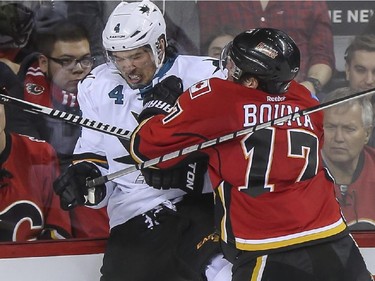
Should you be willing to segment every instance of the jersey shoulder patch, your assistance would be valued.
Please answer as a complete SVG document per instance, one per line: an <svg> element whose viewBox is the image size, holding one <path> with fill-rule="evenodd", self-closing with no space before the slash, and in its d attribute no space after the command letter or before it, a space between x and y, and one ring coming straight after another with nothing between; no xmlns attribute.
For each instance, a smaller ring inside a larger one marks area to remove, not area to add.
<svg viewBox="0 0 375 281"><path fill-rule="evenodd" d="M203 80L199 82L190 87L189 92L191 100L192 99L194 99L211 92L211 88L209 80Z"/></svg>

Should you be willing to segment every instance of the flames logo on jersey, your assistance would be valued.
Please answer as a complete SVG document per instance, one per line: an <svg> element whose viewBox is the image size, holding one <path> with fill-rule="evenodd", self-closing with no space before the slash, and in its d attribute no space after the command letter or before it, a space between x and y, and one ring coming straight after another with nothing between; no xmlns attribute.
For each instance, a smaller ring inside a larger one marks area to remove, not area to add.
<svg viewBox="0 0 375 281"><path fill-rule="evenodd" d="M44 226L44 218L43 214L41 210L34 202L26 200L20 200L15 202L14 202L8 206L3 210L0 210L0 241L17 241L34 240L41 232Z"/></svg>
<svg viewBox="0 0 375 281"><path fill-rule="evenodd" d="M27 83L26 85L26 89L27 93L31 94L32 95L39 95L43 93L45 89L44 87L33 83Z"/></svg>

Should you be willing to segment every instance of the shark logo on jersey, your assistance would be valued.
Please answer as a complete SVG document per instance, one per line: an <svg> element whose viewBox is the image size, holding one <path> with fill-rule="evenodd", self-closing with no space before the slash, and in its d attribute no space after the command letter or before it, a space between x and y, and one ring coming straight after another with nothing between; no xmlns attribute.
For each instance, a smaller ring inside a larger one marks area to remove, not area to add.
<svg viewBox="0 0 375 281"><path fill-rule="evenodd" d="M213 66L214 66L216 67L212 74L213 74L220 70L219 60L217 59L206 59L203 61L211 61Z"/></svg>
<svg viewBox="0 0 375 281"><path fill-rule="evenodd" d="M144 5L140 7L140 11L144 14L145 13L147 13L148 16L150 12L150 7L149 9L148 5Z"/></svg>

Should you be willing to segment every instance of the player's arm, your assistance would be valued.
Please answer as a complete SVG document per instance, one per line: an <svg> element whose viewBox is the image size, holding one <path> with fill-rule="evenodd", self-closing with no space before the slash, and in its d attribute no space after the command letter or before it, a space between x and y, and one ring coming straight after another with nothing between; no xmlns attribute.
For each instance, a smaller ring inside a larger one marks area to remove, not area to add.
<svg viewBox="0 0 375 281"><path fill-rule="evenodd" d="M158 189L162 189L179 188L189 193L201 193L204 185L204 174L206 173L208 160L207 156L203 155L196 155L187 158L183 161L167 169L151 168L146 168L141 170L147 184ZM164 116L168 115L171 111L176 101L183 92L183 87L181 79L174 76L169 76L154 87L144 99L144 106L143 110L139 116L140 123L145 120L153 116L160 114ZM147 160L145 157L143 160Z"/></svg>
<svg viewBox="0 0 375 281"><path fill-rule="evenodd" d="M87 180L93 179L108 173L108 165L105 152L107 143L104 134L87 128L82 127L80 136L77 142L74 150L73 163L60 177L55 180L53 185L55 193L60 196L60 204L62 209L67 210L71 209L77 206L84 205L96 208L100 208L106 205L107 200L115 184L112 182L108 182L104 185L95 186L94 188L89 188L86 184ZM93 120L100 120L99 113L95 111L96 106L93 97L97 87L98 83L94 83L97 79L94 74L90 74L78 86L78 100L83 117Z"/></svg>

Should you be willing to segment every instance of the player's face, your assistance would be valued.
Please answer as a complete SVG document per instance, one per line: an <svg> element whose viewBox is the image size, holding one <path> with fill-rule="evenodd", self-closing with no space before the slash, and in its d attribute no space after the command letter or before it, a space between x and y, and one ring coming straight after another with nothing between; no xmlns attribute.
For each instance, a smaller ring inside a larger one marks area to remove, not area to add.
<svg viewBox="0 0 375 281"><path fill-rule="evenodd" d="M47 75L53 82L53 84L68 92L76 93L78 82L86 76L91 70L93 64L86 63L91 59L89 42L85 39L80 41L75 41L69 42L59 41L55 43L53 52L50 55L48 59L48 68ZM67 65L68 60L72 62L70 65ZM83 60L81 63L74 60Z"/></svg>
<svg viewBox="0 0 375 281"><path fill-rule="evenodd" d="M364 146L368 142L371 131L371 128L365 128L363 123L361 106L356 103L355 104L338 106L324 110L324 143L323 148L324 154L329 162L338 167L342 167L355 168L357 164L360 152L361 152Z"/></svg>
<svg viewBox="0 0 375 281"><path fill-rule="evenodd" d="M230 81L234 81L235 71L236 71L236 67L233 61L229 56L226 61L226 68L228 72L227 75L227 80Z"/></svg>
<svg viewBox="0 0 375 281"><path fill-rule="evenodd" d="M375 52L370 52L363 50L359 50L354 52L353 57L350 64L346 64L346 78L349 82L351 88L357 91L362 91L370 89L375 87Z"/></svg>
<svg viewBox="0 0 375 281"><path fill-rule="evenodd" d="M141 88L148 85L151 82L156 71L156 67L153 54L150 48L145 47L142 47L132 50L116 52L112 52L110 56L111 61L114 62L117 68L121 73L124 78L131 88L134 89Z"/></svg>

